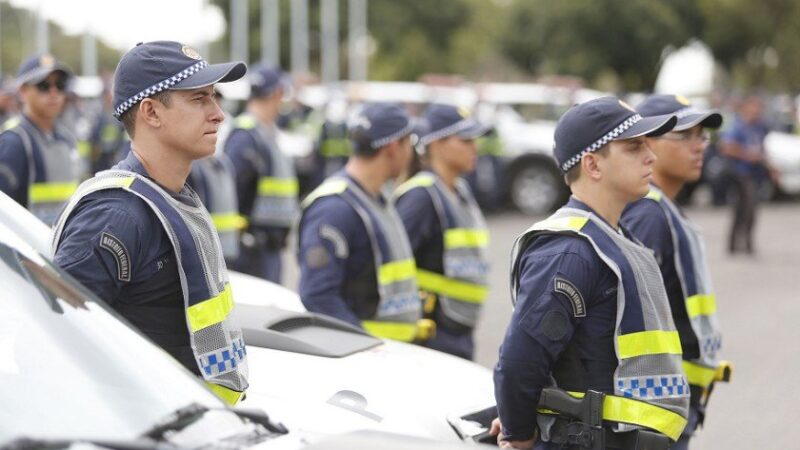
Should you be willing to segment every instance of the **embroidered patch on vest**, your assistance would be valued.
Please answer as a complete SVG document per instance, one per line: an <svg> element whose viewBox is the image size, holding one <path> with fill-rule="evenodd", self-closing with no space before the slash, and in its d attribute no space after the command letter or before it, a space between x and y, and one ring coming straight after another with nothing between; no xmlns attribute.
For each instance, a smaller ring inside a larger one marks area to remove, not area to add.
<svg viewBox="0 0 800 450"><path fill-rule="evenodd" d="M569 281L559 277L556 277L554 281L554 291L565 295L571 302L574 317L586 317L586 309L584 300L579 290Z"/></svg>
<svg viewBox="0 0 800 450"><path fill-rule="evenodd" d="M128 252L123 243L117 238L109 233L103 232L100 239L100 247L109 251L116 261L118 272L118 280L126 282L130 282L130 260Z"/></svg>
<svg viewBox="0 0 800 450"><path fill-rule="evenodd" d="M329 241L334 245L335 256L340 259L344 259L348 257L349 253L349 247L347 241L342 233L336 228L327 224L325 224L320 227L319 233L320 237Z"/></svg>

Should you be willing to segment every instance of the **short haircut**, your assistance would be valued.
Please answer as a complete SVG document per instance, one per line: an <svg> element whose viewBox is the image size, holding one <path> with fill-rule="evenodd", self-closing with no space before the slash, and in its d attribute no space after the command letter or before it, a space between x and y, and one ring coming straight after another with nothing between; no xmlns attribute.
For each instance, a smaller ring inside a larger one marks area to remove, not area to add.
<svg viewBox="0 0 800 450"><path fill-rule="evenodd" d="M120 119L126 131L132 140L134 136L135 128L135 119L139 109L141 102L139 102L125 112L123 114ZM171 95L171 90L165 90L148 97L158 101L168 107L169 107Z"/></svg>
<svg viewBox="0 0 800 450"><path fill-rule="evenodd" d="M579 179L581 172L581 165L580 161L569 169L564 176L566 184L569 186L577 180ZM610 142L594 152L604 157L607 157L609 152L610 146Z"/></svg>

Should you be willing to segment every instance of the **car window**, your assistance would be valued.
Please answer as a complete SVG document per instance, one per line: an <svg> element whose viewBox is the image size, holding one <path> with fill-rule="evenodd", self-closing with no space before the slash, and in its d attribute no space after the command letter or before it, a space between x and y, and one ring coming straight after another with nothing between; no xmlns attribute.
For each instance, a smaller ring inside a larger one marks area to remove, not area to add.
<svg viewBox="0 0 800 450"><path fill-rule="evenodd" d="M59 269L35 255L28 257L0 242L0 405L0 443L24 436L44 438L132 439L176 409L193 401L213 409L223 404L193 376L165 353L129 327L103 303Z"/></svg>

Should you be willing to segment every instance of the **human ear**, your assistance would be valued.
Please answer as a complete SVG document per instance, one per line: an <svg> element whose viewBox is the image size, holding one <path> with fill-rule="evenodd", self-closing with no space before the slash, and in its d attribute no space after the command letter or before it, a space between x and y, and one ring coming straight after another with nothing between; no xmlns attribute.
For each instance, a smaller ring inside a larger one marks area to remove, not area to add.
<svg viewBox="0 0 800 450"><path fill-rule="evenodd" d="M154 128L159 128L161 125L161 104L147 97L146 99L142 100L139 106L137 113L138 118L142 120L145 123Z"/></svg>

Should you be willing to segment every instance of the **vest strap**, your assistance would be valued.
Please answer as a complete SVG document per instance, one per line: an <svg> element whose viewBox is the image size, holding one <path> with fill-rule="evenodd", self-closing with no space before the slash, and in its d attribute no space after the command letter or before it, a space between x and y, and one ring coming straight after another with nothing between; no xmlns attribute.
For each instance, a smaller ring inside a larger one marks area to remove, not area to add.
<svg viewBox="0 0 800 450"><path fill-rule="evenodd" d="M29 192L29 202L34 203L61 202L65 202L74 194L78 187L78 182L57 183L34 183L30 185Z"/></svg>
<svg viewBox="0 0 800 450"><path fill-rule="evenodd" d="M378 283L381 285L386 285L414 278L416 270L415 260L412 258L403 260L390 262L380 266L378 274Z"/></svg>
<svg viewBox="0 0 800 450"><path fill-rule="evenodd" d="M187 316L192 333L225 320L233 307L233 298L230 284L226 284L225 289L217 296L190 306L187 310Z"/></svg>
<svg viewBox="0 0 800 450"><path fill-rule="evenodd" d="M299 182L295 179L271 177L260 177L258 184L258 195L262 196L285 197L296 197L299 192Z"/></svg>
<svg viewBox="0 0 800 450"><path fill-rule="evenodd" d="M241 230L247 228L248 222L245 217L237 213L221 213L217 214L211 214L212 220L218 231L232 231Z"/></svg>
<svg viewBox="0 0 800 450"><path fill-rule="evenodd" d="M711 294L699 294L688 297L686 301L687 312L690 319L703 315L709 316L715 314L717 310L715 295Z"/></svg>
<svg viewBox="0 0 800 450"><path fill-rule="evenodd" d="M214 383L206 382L206 386L216 395L224 401L230 406L236 405L244 396L244 392L239 392Z"/></svg>
<svg viewBox="0 0 800 450"><path fill-rule="evenodd" d="M444 245L446 249L459 248L484 248L488 246L489 240L488 230L483 229L450 228L446 230L444 234Z"/></svg>
<svg viewBox="0 0 800 450"><path fill-rule="evenodd" d="M458 300L466 302L479 304L483 303L488 295L488 287L483 285L475 284L453 279L437 273L421 269L417 269L417 282L420 289L449 297Z"/></svg>
<svg viewBox="0 0 800 450"><path fill-rule="evenodd" d="M682 348L680 342L678 331L673 331L653 330L620 335L618 338L619 354L620 359L624 359L646 355L663 354L682 354Z"/></svg>
<svg viewBox="0 0 800 450"><path fill-rule="evenodd" d="M605 394L603 398L602 415L603 420L612 422L629 424L649 428L664 434L674 441L678 440L687 423L687 419L676 413L667 409L645 402L628 398ZM559 412L545 409L539 409L538 413L552 415L559 414ZM583 398L586 394L582 392L568 392L572 397Z"/></svg>

